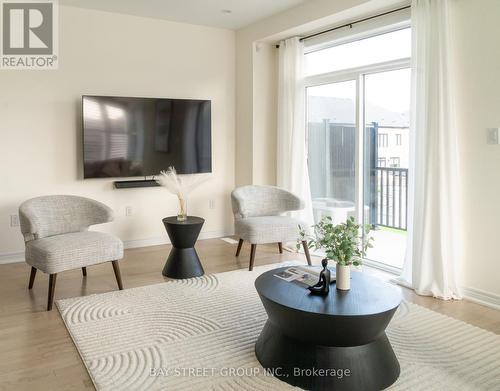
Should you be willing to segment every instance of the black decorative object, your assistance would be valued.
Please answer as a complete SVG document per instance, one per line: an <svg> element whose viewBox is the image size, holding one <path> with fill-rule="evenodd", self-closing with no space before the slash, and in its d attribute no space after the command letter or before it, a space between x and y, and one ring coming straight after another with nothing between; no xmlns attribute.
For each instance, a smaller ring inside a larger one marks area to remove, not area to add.
<svg viewBox="0 0 500 391"><path fill-rule="evenodd" d="M328 267L328 259L324 258L322 261L323 270L320 272L319 279L318 283L312 286L308 287L312 294L323 295L329 295L330 277L331 273Z"/></svg>
<svg viewBox="0 0 500 391"><path fill-rule="evenodd" d="M162 220L173 246L162 272L164 276L176 279L190 278L195 277L202 276L204 271L194 246L205 220L199 217L189 216L183 221L179 221L175 215Z"/></svg>
<svg viewBox="0 0 500 391"><path fill-rule="evenodd" d="M360 272L352 272L352 289L348 291L330 290L327 297L311 295L308 290L299 285L274 277L287 268L279 268L262 274L256 279L255 286L269 318L258 339L255 348L256 356L263 367L274 371L276 377L292 385L309 390L337 390L360 391L385 389L395 382L400 373L400 366L384 331L402 300L400 288Z"/></svg>

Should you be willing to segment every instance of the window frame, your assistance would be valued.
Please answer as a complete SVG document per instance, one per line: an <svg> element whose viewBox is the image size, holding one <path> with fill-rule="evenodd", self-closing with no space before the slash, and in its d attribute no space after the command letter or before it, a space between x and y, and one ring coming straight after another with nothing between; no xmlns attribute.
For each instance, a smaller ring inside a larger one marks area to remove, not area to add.
<svg viewBox="0 0 500 391"><path fill-rule="evenodd" d="M389 160L389 167L392 168L398 168L400 167L401 161L400 157L390 157Z"/></svg>
<svg viewBox="0 0 500 391"><path fill-rule="evenodd" d="M304 57L310 53L344 45L354 42L364 40L398 31L412 28L409 20L406 23L390 26L385 29L374 32L369 31L364 34L356 36L351 39L344 40L331 45L327 45L318 49L310 50L304 50ZM369 69L373 67L382 66L405 60L410 60L412 57L405 57L397 59L353 67L323 73L305 76L305 80L321 76L342 73L344 72L349 73L353 71L361 70L366 68ZM374 73L379 72L375 70Z"/></svg>
<svg viewBox="0 0 500 391"><path fill-rule="evenodd" d="M377 136L377 140L378 148L387 148L389 145L389 137L388 133L378 133Z"/></svg>
<svg viewBox="0 0 500 391"><path fill-rule="evenodd" d="M374 18L360 23L354 24L347 28L338 29L309 38L304 41L304 50L305 54L316 51L333 47L383 34L411 27L411 10L408 8L396 12Z"/></svg>

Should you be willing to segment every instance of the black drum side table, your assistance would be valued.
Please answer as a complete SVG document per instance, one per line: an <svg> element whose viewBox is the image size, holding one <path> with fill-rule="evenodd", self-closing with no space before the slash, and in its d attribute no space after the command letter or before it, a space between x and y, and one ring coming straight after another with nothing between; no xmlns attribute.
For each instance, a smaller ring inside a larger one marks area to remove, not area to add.
<svg viewBox="0 0 500 391"><path fill-rule="evenodd" d="M186 221L178 221L176 216L167 217L162 220L172 244L172 248L162 272L163 275L170 278L179 279L198 277L204 275L204 270L194 246L198 237L205 220L203 218L192 216L188 216Z"/></svg>

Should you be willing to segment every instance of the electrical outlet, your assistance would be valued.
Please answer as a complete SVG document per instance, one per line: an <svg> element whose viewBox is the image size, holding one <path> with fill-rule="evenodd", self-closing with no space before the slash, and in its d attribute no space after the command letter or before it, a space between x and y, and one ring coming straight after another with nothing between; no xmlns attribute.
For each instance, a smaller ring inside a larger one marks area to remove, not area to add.
<svg viewBox="0 0 500 391"><path fill-rule="evenodd" d="M489 128L487 131L487 144L489 144L496 145L500 143L499 140L499 128Z"/></svg>
<svg viewBox="0 0 500 391"><path fill-rule="evenodd" d="M19 216L16 214L12 214L14 215L10 215L10 226L13 227L19 227L20 225Z"/></svg>
<svg viewBox="0 0 500 391"><path fill-rule="evenodd" d="M132 216L133 212L133 208L131 206L127 206L125 209L125 216L129 217Z"/></svg>
<svg viewBox="0 0 500 391"><path fill-rule="evenodd" d="M215 201L214 199L210 199L209 202L209 209L215 209Z"/></svg>

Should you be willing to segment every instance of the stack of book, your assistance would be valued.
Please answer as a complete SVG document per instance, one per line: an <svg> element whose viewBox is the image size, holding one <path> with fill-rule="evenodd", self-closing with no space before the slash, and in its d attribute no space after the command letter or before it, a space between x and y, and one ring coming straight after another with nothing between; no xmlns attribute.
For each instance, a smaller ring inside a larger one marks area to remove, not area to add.
<svg viewBox="0 0 500 391"><path fill-rule="evenodd" d="M273 275L288 282L295 283L302 286L312 286L318 282L320 273L322 269L321 267L309 266L294 266L283 270ZM336 278L335 269L329 268L330 272L330 283L335 282Z"/></svg>

